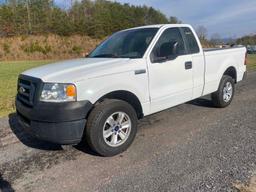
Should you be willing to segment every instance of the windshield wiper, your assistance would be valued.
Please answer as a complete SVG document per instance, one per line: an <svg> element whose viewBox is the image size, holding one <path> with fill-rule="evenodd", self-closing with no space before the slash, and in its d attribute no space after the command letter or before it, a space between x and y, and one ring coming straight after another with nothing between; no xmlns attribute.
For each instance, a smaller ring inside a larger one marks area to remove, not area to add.
<svg viewBox="0 0 256 192"><path fill-rule="evenodd" d="M118 58L118 56L113 54L101 54L93 56L93 58Z"/></svg>

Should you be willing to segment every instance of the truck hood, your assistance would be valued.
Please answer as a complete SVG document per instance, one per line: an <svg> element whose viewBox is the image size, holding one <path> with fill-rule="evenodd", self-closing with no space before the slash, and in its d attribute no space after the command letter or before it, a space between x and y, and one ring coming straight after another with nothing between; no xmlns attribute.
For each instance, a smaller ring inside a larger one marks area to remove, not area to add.
<svg viewBox="0 0 256 192"><path fill-rule="evenodd" d="M135 70L131 68L135 65L129 65L131 59L123 58L82 58L80 59L68 60L55 63L46 65L28 70L22 73L24 75L35 77L47 82L71 83L78 82L88 78L92 78L118 73Z"/></svg>

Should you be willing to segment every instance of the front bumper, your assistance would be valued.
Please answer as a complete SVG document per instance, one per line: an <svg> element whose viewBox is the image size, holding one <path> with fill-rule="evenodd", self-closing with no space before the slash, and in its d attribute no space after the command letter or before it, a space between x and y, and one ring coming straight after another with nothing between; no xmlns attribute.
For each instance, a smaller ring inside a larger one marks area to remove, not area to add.
<svg viewBox="0 0 256 192"><path fill-rule="evenodd" d="M16 99L16 106L17 114L19 122L24 128L27 132L39 139L59 144L76 144L80 142L83 136L84 129L85 127L87 114L88 114L92 107L92 104L88 101L73 102L61 103L54 103L38 102L35 106L31 107L25 105L18 99Z"/></svg>

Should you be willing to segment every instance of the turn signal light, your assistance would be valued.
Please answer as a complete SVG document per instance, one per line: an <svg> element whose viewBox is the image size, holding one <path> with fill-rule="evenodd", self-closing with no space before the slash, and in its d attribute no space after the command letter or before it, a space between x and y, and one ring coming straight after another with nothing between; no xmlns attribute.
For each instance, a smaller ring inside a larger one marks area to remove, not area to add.
<svg viewBox="0 0 256 192"><path fill-rule="evenodd" d="M68 85L66 88L66 95L70 97L75 97L76 95L76 87L73 85Z"/></svg>

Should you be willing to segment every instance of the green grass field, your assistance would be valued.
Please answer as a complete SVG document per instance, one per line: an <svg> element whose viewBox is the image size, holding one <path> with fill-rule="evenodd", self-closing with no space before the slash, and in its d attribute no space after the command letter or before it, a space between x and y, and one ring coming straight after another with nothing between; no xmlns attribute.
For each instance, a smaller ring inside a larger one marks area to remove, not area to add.
<svg viewBox="0 0 256 192"><path fill-rule="evenodd" d="M248 55L248 70L256 70L256 54L252 55Z"/></svg>
<svg viewBox="0 0 256 192"><path fill-rule="evenodd" d="M28 61L0 62L0 117L5 116L15 111L14 101L16 93L16 88L17 78L18 76L21 72L34 67L46 64L52 62L50 61L45 60L43 61ZM256 70L256 55L249 55L248 58L248 70Z"/></svg>
<svg viewBox="0 0 256 192"><path fill-rule="evenodd" d="M7 62L0 62L0 117L8 115L10 113L15 111L14 102L16 91L17 78L18 76L21 72L34 67L49 63L51 61L19 61L11 62L5 61Z"/></svg>

